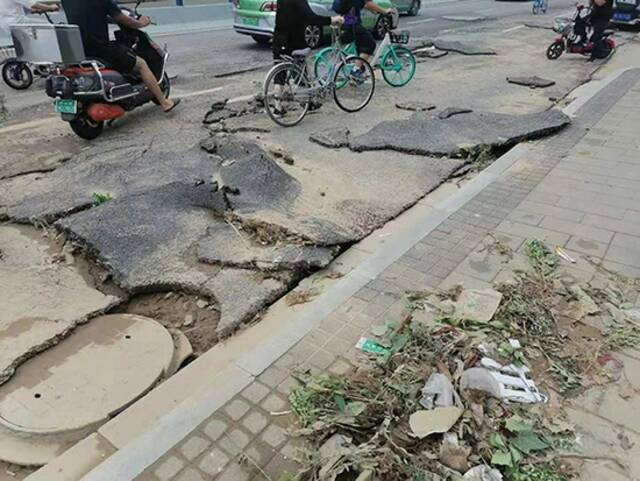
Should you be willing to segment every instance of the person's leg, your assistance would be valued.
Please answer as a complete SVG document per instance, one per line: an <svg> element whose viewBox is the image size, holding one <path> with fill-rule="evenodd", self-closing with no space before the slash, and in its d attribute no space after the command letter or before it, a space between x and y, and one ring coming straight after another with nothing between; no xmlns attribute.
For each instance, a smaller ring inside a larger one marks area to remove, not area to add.
<svg viewBox="0 0 640 481"><path fill-rule="evenodd" d="M359 27L355 29L355 40L358 52L358 56L367 61L369 61L369 59L373 54L375 52L376 44L375 40L370 32L360 25L357 26ZM363 66L360 61L358 65L362 71Z"/></svg>
<svg viewBox="0 0 640 481"><path fill-rule="evenodd" d="M598 20L592 20L593 33L591 39L592 44L591 59L601 58L602 44L603 34L605 29L608 24L608 20Z"/></svg>
<svg viewBox="0 0 640 481"><path fill-rule="evenodd" d="M136 57L135 65L133 69L141 78L143 82L156 99L164 111L171 109L174 105L173 101L165 97L155 76L148 66L145 60L140 57Z"/></svg>

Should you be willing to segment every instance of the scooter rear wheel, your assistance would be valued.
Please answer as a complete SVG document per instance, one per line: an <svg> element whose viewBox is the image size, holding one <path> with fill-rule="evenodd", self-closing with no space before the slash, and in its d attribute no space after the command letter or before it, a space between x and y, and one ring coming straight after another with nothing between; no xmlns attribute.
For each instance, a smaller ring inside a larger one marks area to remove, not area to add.
<svg viewBox="0 0 640 481"><path fill-rule="evenodd" d="M15 60L7 60L2 67L2 77L5 83L10 87L16 90L24 90L30 87L33 82L33 73L26 63Z"/></svg>
<svg viewBox="0 0 640 481"><path fill-rule="evenodd" d="M98 137L102 133L104 122L97 122L89 118L84 112L80 112L74 119L69 122L71 128L76 135L86 140L92 140Z"/></svg>
<svg viewBox="0 0 640 481"><path fill-rule="evenodd" d="M548 48L546 54L547 58L551 60L554 60L560 57L564 51L565 47L563 42L558 41L551 44Z"/></svg>

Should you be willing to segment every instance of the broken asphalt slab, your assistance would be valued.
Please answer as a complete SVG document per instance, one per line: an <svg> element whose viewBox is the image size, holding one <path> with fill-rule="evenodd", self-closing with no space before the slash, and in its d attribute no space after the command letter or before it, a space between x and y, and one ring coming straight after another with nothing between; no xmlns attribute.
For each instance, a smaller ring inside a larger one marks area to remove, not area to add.
<svg viewBox="0 0 640 481"><path fill-rule="evenodd" d="M527 86L533 88L544 88L549 87L555 85L556 81L541 78L537 76L530 76L526 77L507 77L507 82L518 85Z"/></svg>
<svg viewBox="0 0 640 481"><path fill-rule="evenodd" d="M104 312L121 301L117 297L105 295L89 285L75 267L54 259L47 243L24 233L25 228L6 225L0 227L0 244L2 251L0 262L0 303L3 307L0 312L0 384L7 381L13 374L17 366L32 356L57 343L79 324L94 316Z"/></svg>
<svg viewBox="0 0 640 481"><path fill-rule="evenodd" d="M349 136L350 132L347 127L337 127L318 132L310 133L309 140L325 147L332 148L339 148L348 146L349 142Z"/></svg>
<svg viewBox="0 0 640 481"><path fill-rule="evenodd" d="M251 236L234 229L230 224L222 224L209 229L206 236L198 242L197 254L199 261L211 264L231 267L248 268L253 268L266 271L272 271L285 269L304 271L326 267L330 263L334 256L333 250L329 248L303 245L276 243L272 245L261 245L254 241Z"/></svg>
<svg viewBox="0 0 640 481"><path fill-rule="evenodd" d="M422 102L403 102L395 104L397 109L412 111L416 112L420 112L432 110L436 108L436 105Z"/></svg>
<svg viewBox="0 0 640 481"><path fill-rule="evenodd" d="M199 184L173 183L154 190L109 201L99 206L67 217L57 222L56 226L84 245L105 265L111 269L115 281L122 287L133 293L172 289L192 292L215 299L221 312L218 332L229 332L274 300L287 290L294 276L285 270L276 277L265 277L254 271L221 268L200 263L195 253L198 241L218 226L228 235L226 243L240 242L235 233L229 232L222 216L226 208L225 195L210 183Z"/></svg>
<svg viewBox="0 0 640 481"><path fill-rule="evenodd" d="M218 161L198 147L196 138L189 144L189 135L185 134L178 143L173 139L151 136L146 136L134 142L115 140L111 149L98 152L94 149L89 149L77 155L55 171L45 175L38 175L24 190L24 180L20 177L0 182L0 204L8 204L5 208L8 216L18 222L30 222L35 219L50 223L63 216L89 208L95 204L94 194L108 194L114 198L135 194L178 181L186 182L210 179L218 169Z"/></svg>
<svg viewBox="0 0 640 481"><path fill-rule="evenodd" d="M537 113L522 115L515 115L487 112L475 112L456 115L444 120L418 113L405 120L384 121L369 131L351 140L350 147L353 151L360 152L371 150L391 150L419 155L461 156L477 148L486 146L500 147L513 145L521 141L536 138L553 133L570 123L570 118L557 109Z"/></svg>

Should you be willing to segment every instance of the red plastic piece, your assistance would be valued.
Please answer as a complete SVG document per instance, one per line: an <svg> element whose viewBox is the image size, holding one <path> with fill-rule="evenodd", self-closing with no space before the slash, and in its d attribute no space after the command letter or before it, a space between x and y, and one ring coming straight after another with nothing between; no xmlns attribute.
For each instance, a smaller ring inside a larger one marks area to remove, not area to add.
<svg viewBox="0 0 640 481"><path fill-rule="evenodd" d="M101 103L96 103L89 106L87 110L87 115L94 121L98 122L115 119L124 115L126 111L120 105Z"/></svg>

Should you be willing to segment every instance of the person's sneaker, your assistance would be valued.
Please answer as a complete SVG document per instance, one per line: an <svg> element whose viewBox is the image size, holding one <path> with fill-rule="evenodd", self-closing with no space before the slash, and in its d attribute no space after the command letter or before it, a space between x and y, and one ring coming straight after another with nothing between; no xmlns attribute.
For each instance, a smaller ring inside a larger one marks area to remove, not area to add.
<svg viewBox="0 0 640 481"><path fill-rule="evenodd" d="M277 116L281 117L285 115L286 114L286 110L282 107L278 108L277 107L273 109L273 113Z"/></svg>
<svg viewBox="0 0 640 481"><path fill-rule="evenodd" d="M359 84L363 83L366 79L366 76L364 66L363 68L357 69L353 69L350 74L350 79L354 81Z"/></svg>
<svg viewBox="0 0 640 481"><path fill-rule="evenodd" d="M308 108L309 112L312 112L317 110L321 108L322 104L319 102L311 101Z"/></svg>

